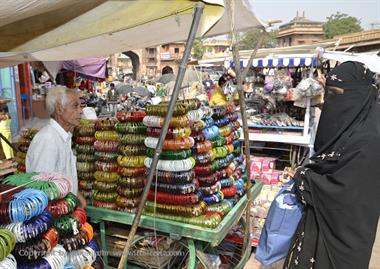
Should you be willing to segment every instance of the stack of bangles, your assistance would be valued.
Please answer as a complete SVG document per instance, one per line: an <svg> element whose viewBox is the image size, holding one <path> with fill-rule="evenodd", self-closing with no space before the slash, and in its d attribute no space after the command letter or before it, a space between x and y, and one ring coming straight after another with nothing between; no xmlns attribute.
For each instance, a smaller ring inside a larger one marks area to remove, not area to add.
<svg viewBox="0 0 380 269"><path fill-rule="evenodd" d="M211 195L201 195L200 199L204 201L205 203L209 204L213 204L221 202L224 198L224 194L220 191L216 193Z"/></svg>
<svg viewBox="0 0 380 269"><path fill-rule="evenodd" d="M231 177L221 179L220 181L222 189L223 188L227 188L233 186L235 179L234 181L234 177L231 176Z"/></svg>
<svg viewBox="0 0 380 269"><path fill-rule="evenodd" d="M0 229L0 261L4 260L13 250L16 244L16 238L14 234L10 231L7 229Z"/></svg>
<svg viewBox="0 0 380 269"><path fill-rule="evenodd" d="M198 192L199 191L204 195L211 195L216 193L220 191L221 189L221 185L220 181L217 181L214 185L208 186L203 186L198 188Z"/></svg>
<svg viewBox="0 0 380 269"><path fill-rule="evenodd" d="M146 135L144 134L120 134L120 143L123 145L143 145L145 140Z"/></svg>
<svg viewBox="0 0 380 269"><path fill-rule="evenodd" d="M75 217L70 215L66 215L59 218L55 219L54 220L54 225L60 236L61 237L67 237L71 236L79 231L79 227L80 225L79 220Z"/></svg>
<svg viewBox="0 0 380 269"><path fill-rule="evenodd" d="M181 184L188 183L192 182L193 179L195 174L192 170L186 171L176 172L172 172L156 170L155 172L154 179L157 179L158 182L172 184ZM149 169L146 169L146 175L150 174L149 173Z"/></svg>
<svg viewBox="0 0 380 269"><path fill-rule="evenodd" d="M221 127L220 126L219 131L220 135L226 137L230 135L233 131L231 127L228 125L225 126Z"/></svg>
<svg viewBox="0 0 380 269"><path fill-rule="evenodd" d="M185 115L186 116L180 116L171 118L169 123L169 127L172 128L184 127L188 127L190 123L190 121L189 117ZM153 116L146 116L143 121L144 125L145 125L148 127L157 127L161 128L163 125L165 117Z"/></svg>
<svg viewBox="0 0 380 269"><path fill-rule="evenodd" d="M88 244L88 235L86 231L82 231L82 230L78 233L70 237L61 238L59 244L61 245L69 252L80 249L84 247Z"/></svg>
<svg viewBox="0 0 380 269"><path fill-rule="evenodd" d="M190 158L182 160L171 160L173 161L165 160L160 160L158 161L156 169L164 171L173 172L187 171L192 169L193 168L195 164L195 160L191 157ZM146 168L150 168L153 159L149 157L145 159L144 163Z"/></svg>
<svg viewBox="0 0 380 269"><path fill-rule="evenodd" d="M216 155L212 152L214 151L210 151L205 153L193 155L194 160L195 158L196 164L206 164L212 162L216 157Z"/></svg>
<svg viewBox="0 0 380 269"><path fill-rule="evenodd" d="M219 135L218 137L217 137L212 140L211 141L213 147L217 147L222 146L226 144L227 144L226 138L223 137Z"/></svg>
<svg viewBox="0 0 380 269"><path fill-rule="evenodd" d="M107 192L112 192L116 191L116 189L118 185L118 183L116 182L108 183L110 182L95 181L93 184L93 189L100 191Z"/></svg>
<svg viewBox="0 0 380 269"><path fill-rule="evenodd" d="M118 181L120 177L118 173L114 172L108 172L96 171L95 173L94 171L94 176L97 181L108 182L113 183Z"/></svg>
<svg viewBox="0 0 380 269"><path fill-rule="evenodd" d="M58 173L47 172L43 172L32 177L32 180L36 180L28 185L28 187L41 190L45 192L50 200L53 200L63 198L70 192L72 183L70 178L62 174Z"/></svg>
<svg viewBox="0 0 380 269"><path fill-rule="evenodd" d="M94 145L95 150L105 152L118 152L119 142L117 141L96 141L95 140Z"/></svg>
<svg viewBox="0 0 380 269"><path fill-rule="evenodd" d="M191 217L192 216L199 216L203 214L206 210L206 206L207 207L205 203L201 201L200 203L193 205L176 205L160 204L149 201L146 201L144 209L151 212L155 212L155 210L160 213L174 215L179 215Z"/></svg>
<svg viewBox="0 0 380 269"><path fill-rule="evenodd" d="M203 141L205 142L200 142L196 144L193 148L193 153L199 154L203 153L207 153L207 152L211 151L213 146L211 141Z"/></svg>
<svg viewBox="0 0 380 269"><path fill-rule="evenodd" d="M168 112L168 108L169 106L165 104L161 104L159 105L147 105L145 109L146 114L152 116L158 116L165 117ZM174 107L173 114L174 117L186 115L189 111L189 106L186 104L180 103L176 103Z"/></svg>
<svg viewBox="0 0 380 269"><path fill-rule="evenodd" d="M145 185L145 177L141 176L137 177L123 177L119 178L118 183L118 185L127 187L132 188L143 188Z"/></svg>
<svg viewBox="0 0 380 269"><path fill-rule="evenodd" d="M96 190L97 191L94 191L92 198L97 201L102 202L109 203L113 203L115 202L118 195L119 194L115 191L109 192L100 191Z"/></svg>
<svg viewBox="0 0 380 269"><path fill-rule="evenodd" d="M215 184L217 181L218 183L219 177L215 174L210 174L212 175L205 176L201 176L197 177L197 179L201 187L209 186Z"/></svg>
<svg viewBox="0 0 380 269"><path fill-rule="evenodd" d="M123 208L134 208L138 206L140 202L140 198L139 197L135 198L129 198L121 196L118 196L116 199L116 205Z"/></svg>
<svg viewBox="0 0 380 269"><path fill-rule="evenodd" d="M95 161L94 168L95 166L95 170L99 171L108 172L117 172L119 167L116 162L111 162Z"/></svg>
<svg viewBox="0 0 380 269"><path fill-rule="evenodd" d="M73 251L69 253L68 254L68 262L73 264L76 268L84 268L87 266L91 266L94 262L96 259L96 251L91 248L87 246L85 248Z"/></svg>
<svg viewBox="0 0 380 269"><path fill-rule="evenodd" d="M146 157L147 156L127 156L119 155L117 158L117 162L119 166L125 167L136 168L140 167L144 167L144 161Z"/></svg>
<svg viewBox="0 0 380 269"><path fill-rule="evenodd" d="M0 269L17 269L17 262L15 258L12 254L10 254L2 260L0 262Z"/></svg>
<svg viewBox="0 0 380 269"><path fill-rule="evenodd" d="M60 269L64 268L64 267L67 262L67 253L65 249L60 245L56 245L56 247L49 253L46 256L39 260L34 262L29 262L21 264L18 263L17 266L18 269L39 269L43 268L54 269Z"/></svg>
<svg viewBox="0 0 380 269"><path fill-rule="evenodd" d="M191 136L186 138L176 139L171 139L165 140L162 149L165 150L176 150L191 149L194 145L194 140ZM158 142L158 138L152 137L146 137L144 142L146 147L154 149L157 148Z"/></svg>
<svg viewBox="0 0 380 269"><path fill-rule="evenodd" d="M145 188L131 188L120 186L118 186L117 189L117 194L119 194L121 196L128 198L134 198L139 197L142 193L144 189ZM116 198L115 199L116 201Z"/></svg>
<svg viewBox="0 0 380 269"><path fill-rule="evenodd" d="M230 198L234 197L237 193L237 187L235 185L225 188L224 187L221 191L223 192L225 198Z"/></svg>
<svg viewBox="0 0 380 269"><path fill-rule="evenodd" d="M94 155L95 160L108 162L111 161L115 161L118 155L116 152L106 152L97 151Z"/></svg>
<svg viewBox="0 0 380 269"><path fill-rule="evenodd" d="M75 138L75 143L78 144L82 145L87 144L91 145L92 144L95 142L95 137L91 136L78 136L76 137Z"/></svg>
<svg viewBox="0 0 380 269"><path fill-rule="evenodd" d="M225 106L213 106L212 109L213 109L213 113L212 117L215 119L224 117L227 113L227 110Z"/></svg>
<svg viewBox="0 0 380 269"><path fill-rule="evenodd" d="M146 154L146 147L143 145L120 145L119 148L120 155L121 154L125 156L136 155L142 155ZM116 156L115 160L117 158Z"/></svg>
<svg viewBox="0 0 380 269"><path fill-rule="evenodd" d="M84 180L93 180L94 177L93 172L78 172L78 178Z"/></svg>
<svg viewBox="0 0 380 269"><path fill-rule="evenodd" d="M141 122L146 115L146 112L142 111L137 111L133 112L117 112L116 115L117 120L118 120L121 122Z"/></svg>
<svg viewBox="0 0 380 269"><path fill-rule="evenodd" d="M180 127L178 128L169 128L167 132L166 139L178 139L188 137L191 135L191 128L187 127ZM148 127L147 130L146 135L152 137L160 137L161 133L162 133L162 129L157 127Z"/></svg>
<svg viewBox="0 0 380 269"><path fill-rule="evenodd" d="M142 122L120 122L115 124L115 128L118 133L127 134L127 133L138 134L146 134L147 128Z"/></svg>
<svg viewBox="0 0 380 269"><path fill-rule="evenodd" d="M42 191L30 189L26 189L18 193L14 194L13 199L9 203L8 210L9 216L9 220L13 223L22 222L27 221L43 213L48 204L48 200L46 194Z"/></svg>
<svg viewBox="0 0 380 269"><path fill-rule="evenodd" d="M197 121L202 120L202 119L204 116L204 110L202 109L198 109L196 110L190 110L187 115L188 115L189 118L191 122L193 122Z"/></svg>
<svg viewBox="0 0 380 269"><path fill-rule="evenodd" d="M117 209L117 204L116 206L115 202L105 202L101 201L93 200L93 206L95 207L108 209L115 210Z"/></svg>
<svg viewBox="0 0 380 269"><path fill-rule="evenodd" d="M95 148L94 145L89 145L87 144L83 145L77 144L76 143L75 148L78 153L93 154L95 152Z"/></svg>
<svg viewBox="0 0 380 269"><path fill-rule="evenodd" d="M89 172L94 171L95 165L94 167L94 163L90 162L79 162L78 160L77 165L77 171L80 172Z"/></svg>
<svg viewBox="0 0 380 269"><path fill-rule="evenodd" d="M193 133L196 133L201 131L205 128L208 127L205 121L203 120L198 120L200 121L196 121L191 124L191 129Z"/></svg>
<svg viewBox="0 0 380 269"><path fill-rule="evenodd" d="M118 120L110 118L112 119L106 118L108 119L100 119L95 122L95 129L99 131L114 130L114 127Z"/></svg>
<svg viewBox="0 0 380 269"><path fill-rule="evenodd" d="M168 204L179 204L183 205L190 204L194 204L199 203L200 199L199 195L194 193L188 194L171 194L163 192L156 192L152 190L150 190L148 194L148 200L151 201L156 201L157 203Z"/></svg>
<svg viewBox="0 0 380 269"><path fill-rule="evenodd" d="M233 203L228 200L224 199L221 203L217 204L211 204L207 206L207 212L217 212L223 215L224 216L226 216L228 213L233 207Z"/></svg>
<svg viewBox="0 0 380 269"><path fill-rule="evenodd" d="M160 159L163 160L181 160L186 159L192 156L192 151L189 149L185 150L170 150L162 151L160 155ZM151 158L153 158L154 157L155 149L149 148L146 151L146 155Z"/></svg>
<svg viewBox="0 0 380 269"><path fill-rule="evenodd" d="M2 225L2 227L12 231L16 238L16 242L25 242L39 236L47 231L53 224L53 217L50 212L45 210L43 213L25 222L21 222L13 223L6 225Z"/></svg>
<svg viewBox="0 0 380 269"><path fill-rule="evenodd" d="M220 128L229 124L230 122L230 120L226 117L222 117L224 118L219 118L214 120L215 125Z"/></svg>
<svg viewBox="0 0 380 269"><path fill-rule="evenodd" d="M182 184L168 184L156 182L158 183L152 182L151 189L153 190L157 188L158 191L163 192L171 193L176 194L186 194L193 193L196 189L196 185L192 183Z"/></svg>
<svg viewBox="0 0 380 269"><path fill-rule="evenodd" d="M145 171L146 171L145 167L133 168L123 167L119 167L119 168L118 172L120 176L129 177L134 177L141 176L145 175Z"/></svg>
<svg viewBox="0 0 380 269"><path fill-rule="evenodd" d="M84 136L94 136L96 130L95 129L94 125L90 124L86 124L88 125L82 125L77 128L77 130L76 130L78 135L83 137Z"/></svg>
<svg viewBox="0 0 380 269"><path fill-rule="evenodd" d="M94 162L95 160L95 156L91 154L89 154L79 153L77 156L77 161L80 162Z"/></svg>
<svg viewBox="0 0 380 269"><path fill-rule="evenodd" d="M206 128L202 130L202 133L206 139L207 140L211 140L217 137L218 135L219 137L219 129L218 127L214 125L214 126Z"/></svg>
<svg viewBox="0 0 380 269"><path fill-rule="evenodd" d="M195 110L200 108L201 107L201 103L199 99L194 98L192 99L177 100L176 104L184 104L188 106L189 110ZM167 102L163 102L160 104L168 106L169 103Z"/></svg>
<svg viewBox="0 0 380 269"><path fill-rule="evenodd" d="M119 135L116 131L112 131L108 130L109 131L96 131L95 135L95 139L99 141L118 141L119 139Z"/></svg>

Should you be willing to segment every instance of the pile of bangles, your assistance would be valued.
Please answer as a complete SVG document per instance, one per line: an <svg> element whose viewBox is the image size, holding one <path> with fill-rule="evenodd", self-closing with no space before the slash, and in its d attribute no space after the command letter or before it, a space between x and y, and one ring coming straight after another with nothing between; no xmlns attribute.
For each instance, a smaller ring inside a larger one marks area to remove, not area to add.
<svg viewBox="0 0 380 269"><path fill-rule="evenodd" d="M26 170L25 164L26 154L28 150L30 144L34 136L38 131L37 129L28 128L26 129L21 130L20 134L20 138L18 142L18 151L16 152L15 159L17 163L17 168L18 172L24 173Z"/></svg>
<svg viewBox="0 0 380 269"><path fill-rule="evenodd" d="M54 173L44 173L38 174L30 173L10 176L4 180L5 184L0 184L0 190L2 199L0 203L0 268L14 269L19 268L42 268L63 269L68 265L74 268L90 268L96 259L97 243L93 238L94 234L92 226L88 223L85 210L78 207L79 201L77 197L66 189L65 177Z"/></svg>
<svg viewBox="0 0 380 269"><path fill-rule="evenodd" d="M118 172L119 167L117 161L120 142L120 135L116 130L115 126L119 124L117 119L113 118L108 118L104 119L100 119L96 121L94 126L95 130L94 136L95 140L93 144L95 150L93 168L93 176L95 180L91 186L93 190L92 195L92 204L97 207L102 207L110 209L116 209L116 203L117 193L116 191L118 184L119 177Z"/></svg>
<svg viewBox="0 0 380 269"><path fill-rule="evenodd" d="M144 161L146 157L146 148L144 144L147 128L143 123L143 120L147 113L143 111L135 111L133 112L119 112L118 115L119 123L115 125L116 130L120 136L120 141L119 152L117 159L119 177L116 189L116 204L118 210L133 213L136 211L140 201L140 197L143 191L145 184L144 171Z"/></svg>

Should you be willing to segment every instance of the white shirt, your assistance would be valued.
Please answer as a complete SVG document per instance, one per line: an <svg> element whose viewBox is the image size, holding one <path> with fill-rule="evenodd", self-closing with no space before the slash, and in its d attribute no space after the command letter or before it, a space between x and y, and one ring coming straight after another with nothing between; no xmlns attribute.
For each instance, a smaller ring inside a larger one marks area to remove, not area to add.
<svg viewBox="0 0 380 269"><path fill-rule="evenodd" d="M76 164L76 157L73 152L71 147L72 143L71 139L73 135L69 132L66 132L54 119L50 119L49 123L38 132L34 137L28 149L26 160L26 172L58 172L64 174L72 179L72 192L77 195L78 189L78 182Z"/></svg>

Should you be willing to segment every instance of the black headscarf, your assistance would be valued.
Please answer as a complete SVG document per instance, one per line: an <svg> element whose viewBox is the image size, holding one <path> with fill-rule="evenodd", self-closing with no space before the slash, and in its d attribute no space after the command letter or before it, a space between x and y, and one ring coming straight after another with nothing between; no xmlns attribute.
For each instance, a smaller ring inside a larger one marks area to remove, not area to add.
<svg viewBox="0 0 380 269"><path fill-rule="evenodd" d="M284 266L287 269L294 268L305 269L367 269L375 237L380 208L380 127L379 108L377 102L377 90L372 84L373 73L360 63L354 62L345 62L332 70L327 77L326 88L337 87L344 90L343 94L328 92L325 97L325 101L314 146L316 151L313 162L298 170L295 176L298 197L305 205L305 210Z"/></svg>

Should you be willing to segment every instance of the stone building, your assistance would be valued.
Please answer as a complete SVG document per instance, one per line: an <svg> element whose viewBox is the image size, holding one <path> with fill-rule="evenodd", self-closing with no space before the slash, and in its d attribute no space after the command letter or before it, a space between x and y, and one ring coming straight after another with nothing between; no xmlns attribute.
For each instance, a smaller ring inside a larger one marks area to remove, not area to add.
<svg viewBox="0 0 380 269"><path fill-rule="evenodd" d="M289 22L280 26L278 36L277 35L278 45L281 47L300 45L308 45L319 42L323 39L324 32L323 31L323 23L309 20L305 17L305 13L303 12L302 16L299 16L298 11L296 17Z"/></svg>

